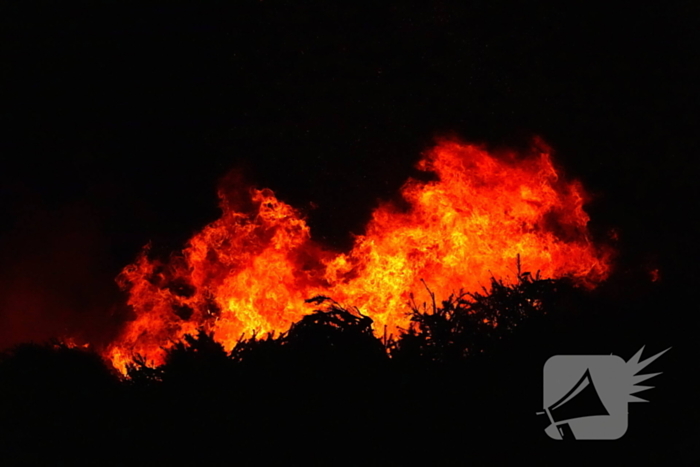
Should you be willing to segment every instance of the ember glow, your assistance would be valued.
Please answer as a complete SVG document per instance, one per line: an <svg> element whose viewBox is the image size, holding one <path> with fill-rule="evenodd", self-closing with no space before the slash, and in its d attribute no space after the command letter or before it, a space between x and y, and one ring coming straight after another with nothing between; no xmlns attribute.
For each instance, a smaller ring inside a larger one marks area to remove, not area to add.
<svg viewBox="0 0 700 467"><path fill-rule="evenodd" d="M305 220L294 208L277 199L271 190L248 188L231 176L218 191L223 216L190 239L185 248L165 262L148 258L148 247L117 279L129 295L128 303L136 313L107 351L107 356L121 371L136 353L156 364L162 363L165 347L203 327L230 351L240 337L283 331L318 306L304 301L318 295L327 296L347 307L355 307L373 319L376 334L394 333L409 326L407 311L412 296L419 303L429 298L423 280L440 300L459 290L476 291L489 286L491 276L507 281L516 279L518 255L524 269L548 278L570 276L583 286L593 287L609 275L610 251L591 242L587 229L588 217L583 208L586 196L580 183L563 181L551 162L550 151L541 141L531 154L490 154L481 147L446 139L424 154L416 168L435 174L434 181L407 180L401 190L406 206L386 202L375 209L372 218L349 252L332 252L313 240Z"/></svg>

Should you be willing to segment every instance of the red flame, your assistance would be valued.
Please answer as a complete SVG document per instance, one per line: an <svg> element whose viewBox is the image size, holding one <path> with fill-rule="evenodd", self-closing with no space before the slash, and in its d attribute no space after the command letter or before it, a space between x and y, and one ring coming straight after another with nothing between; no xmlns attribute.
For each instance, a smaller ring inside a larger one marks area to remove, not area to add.
<svg viewBox="0 0 700 467"><path fill-rule="evenodd" d="M375 210L363 236L358 236L351 251L342 253L328 251L312 239L308 225L295 209L277 199L270 189L241 190L240 180L230 179L219 191L223 215L194 236L180 254L165 262L148 258L146 247L134 264L127 267L117 280L129 293L128 303L136 314L109 348L106 354L121 371L136 352L157 364L162 362L163 348L202 327L215 333L215 337L229 351L241 336L284 331L315 307L304 300L319 295L328 296L345 306L354 306L373 319L377 335L408 327L407 305L412 297L426 293L423 280L439 298L459 290L475 291L489 285L491 276L502 279L515 278L518 256L529 270L550 278L568 276L591 288L609 275L610 252L591 243L587 230L588 217L582 208L586 197L580 183L563 181L551 163L550 150L539 142L539 149L525 158L513 153L497 157L478 146L443 140L425 155L416 168L437 175L437 181L407 180L401 192L409 207L400 209L395 203L384 203Z"/></svg>
<svg viewBox="0 0 700 467"><path fill-rule="evenodd" d="M649 271L651 281L654 282L658 282L660 279L660 275L659 270L658 268L654 268Z"/></svg>

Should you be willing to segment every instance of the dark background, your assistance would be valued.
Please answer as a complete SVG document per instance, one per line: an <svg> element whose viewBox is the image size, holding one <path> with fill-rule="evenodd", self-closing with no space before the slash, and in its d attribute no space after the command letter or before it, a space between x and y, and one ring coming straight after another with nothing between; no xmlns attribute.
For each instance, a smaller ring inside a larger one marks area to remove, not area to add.
<svg viewBox="0 0 700 467"><path fill-rule="evenodd" d="M618 271L631 274L658 267L663 280L689 295L698 282L698 169L700 4L665 0L654 5L577 2L522 2L486 1L394 2L371 6L355 3L246 1L184 4L101 1L84 2L0 2L0 346L64 333L82 333L95 341L108 338L120 321L122 298L113 279L149 239L164 249L176 249L199 228L218 217L215 182L231 168L243 167L251 184L273 189L281 199L307 212L314 236L337 248L348 248L379 199L391 198L413 170L412 166L437 135L450 134L497 147L525 145L536 134L553 146L556 159L568 176L580 179L591 193L591 230L602 239L612 227L620 232ZM679 329L689 329L696 321L697 306L670 296L667 309L658 311L659 318L672 313ZM688 333L680 333L677 344L689 343Z"/></svg>
<svg viewBox="0 0 700 467"><path fill-rule="evenodd" d="M609 444L643 454L660 431L680 443L659 455L696 446L698 405L695 384L698 264L698 115L700 71L700 3L667 1L648 6L640 3L460 1L400 2L366 5L357 2L261 1L163 3L100 0L87 2L0 1L0 347L67 333L104 343L124 320L124 300L113 279L149 240L162 251L177 249L191 234L218 217L216 181L232 168L242 168L251 184L273 189L281 199L306 212L315 237L336 248L348 248L380 199L390 199L413 172L412 167L438 134L451 134L495 147L523 147L537 134L554 148L554 157L567 176L580 179L593 197L588 209L593 234L603 242L612 228L618 232L616 271L605 293L607 307L568 321L571 333L542 340L541 354L507 354L490 377L534 388L517 410L524 424L539 406L539 372L546 356L558 353L610 353L628 358L646 343L645 357L673 346L653 370L664 372L646 397L652 404L631 407L629 445ZM661 281L650 283L649 270L659 268ZM474 387L490 393L490 380Z"/></svg>

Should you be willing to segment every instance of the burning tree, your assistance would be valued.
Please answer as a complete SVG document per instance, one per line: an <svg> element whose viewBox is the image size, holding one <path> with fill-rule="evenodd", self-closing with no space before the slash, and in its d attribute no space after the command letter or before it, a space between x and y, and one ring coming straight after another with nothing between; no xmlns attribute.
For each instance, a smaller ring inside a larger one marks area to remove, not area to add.
<svg viewBox="0 0 700 467"><path fill-rule="evenodd" d="M509 335L518 326L527 320L535 320L554 310L558 289L571 287L567 279L541 279L537 273L534 278L529 272L521 272L518 263L518 281L512 285L492 277L490 290L484 287L482 292L461 292L451 295L438 306L433 292L428 289L431 299L430 307L425 302L420 306L413 302L410 315L411 325L396 339L392 339L389 344L393 358L442 363L454 363L489 350L498 341Z"/></svg>

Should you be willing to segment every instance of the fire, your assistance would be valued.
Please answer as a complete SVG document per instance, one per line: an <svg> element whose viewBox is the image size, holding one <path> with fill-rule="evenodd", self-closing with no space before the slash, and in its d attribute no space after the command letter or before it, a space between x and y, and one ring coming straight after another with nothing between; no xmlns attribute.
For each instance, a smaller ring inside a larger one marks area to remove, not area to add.
<svg viewBox="0 0 700 467"><path fill-rule="evenodd" d="M658 268L654 268L649 271L650 277L652 282L657 282L660 280L660 276Z"/></svg>
<svg viewBox="0 0 700 467"><path fill-rule="evenodd" d="M549 149L540 141L533 153L523 156L512 152L498 157L477 146L446 139L424 154L416 168L435 174L434 181L407 180L401 191L407 207L385 202L375 209L363 235L358 236L350 252L332 252L313 240L308 225L297 210L277 199L271 190L245 189L241 181L230 177L218 192L223 216L194 235L182 251L165 262L149 258L147 246L134 263L124 269L117 282L129 293L128 303L136 314L108 349L108 356L121 371L136 353L157 364L162 362L164 350L173 342L204 327L229 351L241 336L284 331L315 307L304 300L322 294L373 318L376 334L395 333L409 325L407 310L412 297L426 297L426 283L439 299L459 290L476 291L489 285L491 276L501 279L515 278L518 256L529 271L539 271L542 277L572 277L585 287L593 287L609 275L610 252L593 244L586 229L589 218L582 208L587 198L580 183L563 181L553 166Z"/></svg>

